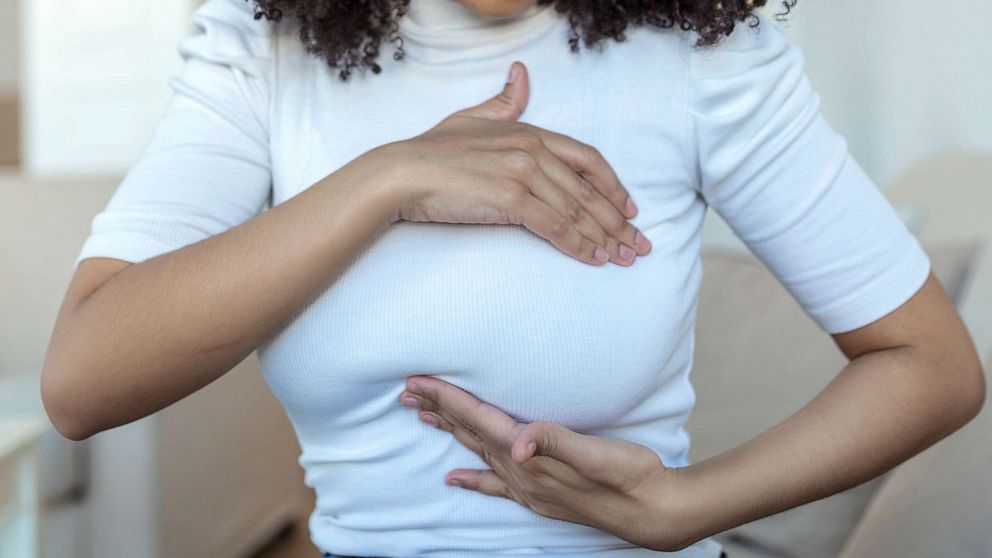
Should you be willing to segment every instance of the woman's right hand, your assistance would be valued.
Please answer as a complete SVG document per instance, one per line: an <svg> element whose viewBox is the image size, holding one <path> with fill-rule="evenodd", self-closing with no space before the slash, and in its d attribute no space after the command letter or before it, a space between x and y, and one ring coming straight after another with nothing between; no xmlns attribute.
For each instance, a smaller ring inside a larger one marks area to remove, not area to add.
<svg viewBox="0 0 992 558"><path fill-rule="evenodd" d="M503 91L486 102L451 114L434 127L418 136L381 146L390 154L387 163L403 169L401 205L392 216L392 222L399 220L459 223L519 224L551 242L557 249L581 261L600 266L608 259L622 265L630 265L636 255L646 255L651 243L627 219L636 216L637 209L611 167L596 149L573 138L517 121L528 99L528 75L522 62L514 62L509 79Z"/></svg>

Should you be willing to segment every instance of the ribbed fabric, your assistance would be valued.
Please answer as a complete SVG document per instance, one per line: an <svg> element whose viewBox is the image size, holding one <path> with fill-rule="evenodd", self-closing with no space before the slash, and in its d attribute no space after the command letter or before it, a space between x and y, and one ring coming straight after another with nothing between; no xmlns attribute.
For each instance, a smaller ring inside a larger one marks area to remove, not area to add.
<svg viewBox="0 0 992 558"><path fill-rule="evenodd" d="M670 555L642 549L599 529L540 516L513 501L447 486L442 477L454 467L486 468L485 463L448 433L429 427L396 401L408 374L427 373L456 384L523 421L551 420L580 432L621 438L650 447L670 466L686 466L690 440L683 426L696 401L690 379L700 278L700 227L708 204L718 211L826 332L843 332L869 323L894 310L918 290L928 276L930 260L822 117L798 52L769 21L737 30L719 46L695 50L691 33L653 28L630 29L624 43L607 42L597 51L569 52L566 20L548 7L532 6L517 16L493 21L448 0L415 0L399 27L408 58L396 62L389 43L382 48L382 73L356 73L345 83L324 62L304 52L292 23L256 21L244 0L208 0L193 16L200 32L180 45L186 69L169 83L176 93L146 149L94 224L78 258L105 256L138 262L221 232L260 213L269 197L278 205L371 148L421 133L454 111L483 101L500 91L512 60L524 61L530 72L532 92L521 120L593 144L604 154L641 209L634 222L653 242L653 252L628 268L581 264L521 226L398 222L381 235L287 327L258 348L266 379L291 418L303 450L299 460L319 498L310 522L315 545L340 555L436 558L526 555L620 558L656 555L717 558L721 547L710 538Z"/></svg>

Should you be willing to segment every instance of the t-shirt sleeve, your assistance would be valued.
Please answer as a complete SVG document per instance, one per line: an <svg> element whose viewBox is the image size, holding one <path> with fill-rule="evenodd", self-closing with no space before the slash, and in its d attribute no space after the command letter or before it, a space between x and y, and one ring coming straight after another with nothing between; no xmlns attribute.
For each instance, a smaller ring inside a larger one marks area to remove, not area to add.
<svg viewBox="0 0 992 558"><path fill-rule="evenodd" d="M87 257L111 257L136 263L185 246L233 227L262 212L272 190L269 150L269 102L272 83L272 35L267 21L254 19L251 7L243 0L208 0L191 16L196 32L180 41L178 50L184 64L181 72L167 80L173 94L148 143L123 178L104 209L93 218L90 232L75 262L76 266Z"/></svg>
<svg viewBox="0 0 992 558"><path fill-rule="evenodd" d="M899 307L918 291L930 274L930 260L914 235L908 230L886 198L849 153L846 140L831 128L819 111L819 99L805 72L803 54L772 22L761 16L757 27L741 24L717 46L692 48L689 55L688 103L694 137L697 145L698 190L706 203L722 216L737 236L761 259L826 333L846 332L874 322Z"/></svg>

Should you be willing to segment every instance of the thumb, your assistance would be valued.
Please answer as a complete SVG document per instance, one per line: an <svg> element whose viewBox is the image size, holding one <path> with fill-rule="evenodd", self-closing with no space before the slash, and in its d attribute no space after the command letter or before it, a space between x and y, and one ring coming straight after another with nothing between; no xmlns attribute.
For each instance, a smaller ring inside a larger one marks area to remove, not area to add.
<svg viewBox="0 0 992 558"><path fill-rule="evenodd" d="M596 460L595 449L590 447L586 436L582 435L550 421L537 421L529 424L518 433L511 447L511 456L515 462L522 463L532 457L542 455L554 458L572 466L581 472L591 460Z"/></svg>
<svg viewBox="0 0 992 558"><path fill-rule="evenodd" d="M526 68L522 62L514 61L511 66L507 81L502 91L497 95L478 105L458 111L463 114L496 120L515 121L524 110L528 101L529 83Z"/></svg>

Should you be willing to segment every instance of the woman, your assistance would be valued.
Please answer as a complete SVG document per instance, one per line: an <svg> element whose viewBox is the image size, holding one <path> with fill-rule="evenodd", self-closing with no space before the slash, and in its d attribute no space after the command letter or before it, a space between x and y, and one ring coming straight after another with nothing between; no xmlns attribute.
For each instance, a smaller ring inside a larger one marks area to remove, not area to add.
<svg viewBox="0 0 992 558"><path fill-rule="evenodd" d="M43 374L43 400L57 429L76 440L151 414L218 378L257 348L268 383L289 414L302 446L301 464L319 499L310 523L313 542L329 556L494 556L514 554L621 557L657 555L716 558L722 550L711 534L836 492L878 475L967 423L984 403L984 377L966 330L931 272L927 256L819 113L798 49L754 10L761 2L614 2L506 0L412 0L407 11L384 0L336 5L328 2L209 0L193 16L202 33L183 41L184 73L170 83L176 92L153 137L103 212L95 218L53 335ZM694 318L700 280L699 231L707 205L718 211L851 360L835 381L803 409L753 441L699 464L687 462ZM386 41L398 47L392 56L378 56Z"/></svg>

